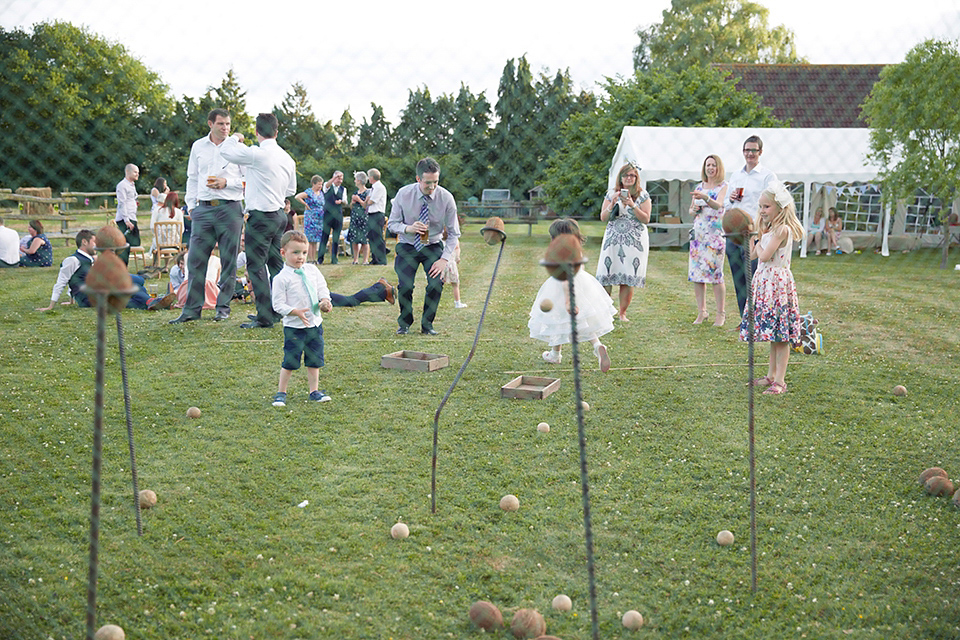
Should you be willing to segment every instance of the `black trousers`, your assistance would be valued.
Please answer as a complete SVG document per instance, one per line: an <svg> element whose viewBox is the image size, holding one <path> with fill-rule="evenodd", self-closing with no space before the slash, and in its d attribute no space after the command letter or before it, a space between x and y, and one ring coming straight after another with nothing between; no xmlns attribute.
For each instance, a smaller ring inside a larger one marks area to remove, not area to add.
<svg viewBox="0 0 960 640"><path fill-rule="evenodd" d="M247 258L247 275L251 283L255 299L258 323L272 325L282 317L272 309L271 280L282 270L284 262L280 253L280 241L285 229L287 218L283 209L267 212L249 209L245 232L245 250Z"/></svg>
<svg viewBox="0 0 960 640"><path fill-rule="evenodd" d="M189 287L186 301L182 312L184 316L196 318L200 316L205 297L205 276L210 255L218 244L221 263L221 273L216 308L217 312L229 313L231 301L234 295L236 279L236 266L240 235L243 225L243 216L240 201L224 201L218 206L214 207L199 205L190 212L192 222L187 267L191 276L188 280Z"/></svg>
<svg viewBox="0 0 960 640"><path fill-rule="evenodd" d="M737 245L729 238L727 238L725 247L726 259L730 267L731 273L735 288L738 306L742 319L748 297L746 265L744 256L745 254L744 249L747 245ZM751 260L751 273L755 272L757 264L756 260Z"/></svg>
<svg viewBox="0 0 960 640"><path fill-rule="evenodd" d="M137 221L133 223L133 228L129 229L124 221L118 221L116 224L123 234L128 244L132 247L141 245L140 233ZM130 249L128 248L116 252L117 256L127 265L129 260Z"/></svg>
<svg viewBox="0 0 960 640"><path fill-rule="evenodd" d="M351 296L346 296L331 292L331 302L333 307L353 307L366 302L382 302L386 300L386 287L382 284L376 283L369 287L362 289Z"/></svg>
<svg viewBox="0 0 960 640"><path fill-rule="evenodd" d="M386 244L384 234L384 228L386 220L384 212L368 213L367 228L368 241L370 249L370 262L374 265L386 265Z"/></svg>
<svg viewBox="0 0 960 640"><path fill-rule="evenodd" d="M415 278L418 268L422 265L424 273L427 277L427 283L421 319L421 330L433 329L433 324L442 294L443 282L439 275L435 277L427 275L434 263L442 256L443 244L438 242L425 246L418 251L412 244L398 242L396 246L395 269L398 279L398 296L400 311L398 321L399 327L408 328L413 324L413 294Z"/></svg>
<svg viewBox="0 0 960 640"><path fill-rule="evenodd" d="M327 244L330 239L332 233L332 243L330 264L338 264L338 251L341 233L343 226L343 213L332 213L325 210L323 218L321 241L318 252L318 262L322 264L324 260Z"/></svg>

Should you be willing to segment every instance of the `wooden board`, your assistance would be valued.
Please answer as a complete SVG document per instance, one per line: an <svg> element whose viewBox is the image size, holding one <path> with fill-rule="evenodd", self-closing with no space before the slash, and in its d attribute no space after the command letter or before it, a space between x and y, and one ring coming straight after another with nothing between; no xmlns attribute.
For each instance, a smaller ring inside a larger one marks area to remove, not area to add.
<svg viewBox="0 0 960 640"><path fill-rule="evenodd" d="M449 359L447 355L439 354L434 354L404 350L384 355L381 358L381 366L385 368L391 368L404 370L430 372L446 367L449 363Z"/></svg>
<svg viewBox="0 0 960 640"><path fill-rule="evenodd" d="M557 379L531 376L519 376L501 387L501 398L507 398L530 399L543 399L559 389L561 380Z"/></svg>

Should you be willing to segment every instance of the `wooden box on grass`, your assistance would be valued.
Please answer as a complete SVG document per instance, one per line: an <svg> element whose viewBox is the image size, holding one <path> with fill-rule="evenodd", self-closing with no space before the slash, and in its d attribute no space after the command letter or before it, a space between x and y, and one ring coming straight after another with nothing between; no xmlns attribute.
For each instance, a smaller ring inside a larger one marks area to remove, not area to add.
<svg viewBox="0 0 960 640"><path fill-rule="evenodd" d="M507 398L530 399L543 399L559 389L561 380L550 378L520 375L501 387L501 398Z"/></svg>
<svg viewBox="0 0 960 640"><path fill-rule="evenodd" d="M437 370L446 367L449 363L449 359L447 355L439 354L434 354L404 350L384 355L381 358L381 366L385 368L391 368L412 371L419 371L428 372Z"/></svg>

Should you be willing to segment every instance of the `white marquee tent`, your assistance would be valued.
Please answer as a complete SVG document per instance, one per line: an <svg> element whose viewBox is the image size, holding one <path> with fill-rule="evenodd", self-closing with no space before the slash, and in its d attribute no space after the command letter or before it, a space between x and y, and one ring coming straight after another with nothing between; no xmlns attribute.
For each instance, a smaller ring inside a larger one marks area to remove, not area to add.
<svg viewBox="0 0 960 640"><path fill-rule="evenodd" d="M803 183L805 210L798 213L805 228L810 217L811 183L866 182L876 179L879 168L869 163L866 157L869 150L869 128L830 129L826 128L730 128L683 127L624 127L610 168L609 187L615 186L618 169L629 160L641 167L641 182L664 180L699 181L702 163L707 154L717 154L723 161L728 179L743 166L742 144L750 135L759 135L763 142L762 165L772 169L783 182ZM883 254L888 256L887 237L889 231L890 215L888 209L884 215ZM801 255L806 255L806 237L801 248Z"/></svg>

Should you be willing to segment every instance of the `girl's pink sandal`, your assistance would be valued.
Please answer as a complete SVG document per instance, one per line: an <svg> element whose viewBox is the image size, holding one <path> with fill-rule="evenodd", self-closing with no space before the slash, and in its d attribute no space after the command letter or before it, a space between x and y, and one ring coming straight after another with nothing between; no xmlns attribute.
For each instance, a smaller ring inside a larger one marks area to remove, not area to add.
<svg viewBox="0 0 960 640"><path fill-rule="evenodd" d="M781 384L777 382L773 382L763 393L766 395L778 395L786 393L787 389L786 384Z"/></svg>
<svg viewBox="0 0 960 640"><path fill-rule="evenodd" d="M774 384L774 380L768 376L764 376L759 378L754 379L748 386L759 387L767 387Z"/></svg>

